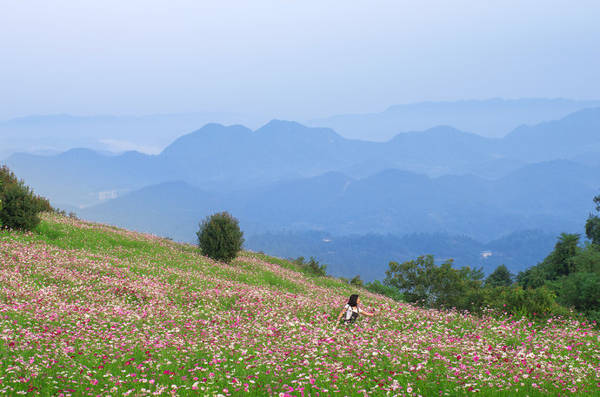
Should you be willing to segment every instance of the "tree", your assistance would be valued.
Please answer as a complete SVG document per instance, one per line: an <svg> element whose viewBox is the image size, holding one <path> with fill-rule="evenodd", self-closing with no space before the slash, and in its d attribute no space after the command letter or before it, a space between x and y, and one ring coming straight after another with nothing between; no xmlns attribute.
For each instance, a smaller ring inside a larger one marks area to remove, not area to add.
<svg viewBox="0 0 600 397"><path fill-rule="evenodd" d="M596 215L591 215L586 222L585 229L587 238L593 243L591 244L600 245L600 217Z"/></svg>
<svg viewBox="0 0 600 397"><path fill-rule="evenodd" d="M44 211L51 211L52 209L47 199L34 195L30 188L21 180L19 180L13 172L4 165L0 169L0 225L14 229L25 230L32 230L38 225L40 221L38 213Z"/></svg>
<svg viewBox="0 0 600 397"><path fill-rule="evenodd" d="M544 285L548 278L548 272L544 268L545 262L540 264L536 265L529 268L524 271L519 272L517 276L517 283L525 289L532 288L538 288Z"/></svg>
<svg viewBox="0 0 600 397"><path fill-rule="evenodd" d="M591 242L592 240L592 244L600 245L600 218L598 215L594 215L590 214L585 227L586 231L586 235ZM593 199L596 206L596 211L600 212L600 194Z"/></svg>
<svg viewBox="0 0 600 397"><path fill-rule="evenodd" d="M40 222L40 218L38 217L39 207L38 203L33 195L27 187L21 184L13 184L3 185L0 197L0 201L2 201L2 209L0 212L0 224L11 229L26 230L33 230Z"/></svg>
<svg viewBox="0 0 600 397"><path fill-rule="evenodd" d="M390 262L386 275L385 284L396 288L402 293L407 301L421 304L428 307L467 309L478 309L483 298L480 293L483 274L481 270L464 267L460 269L454 269L452 260L447 261L438 266L435 264L433 256L427 255L401 264Z"/></svg>
<svg viewBox="0 0 600 397"><path fill-rule="evenodd" d="M244 242L243 233L240 229L239 225L239 221L227 212L220 212L212 215L204 219L200 224L200 229L197 233L199 246L203 254L218 261L229 262L233 260L241 249Z"/></svg>
<svg viewBox="0 0 600 397"><path fill-rule="evenodd" d="M362 287L364 286L364 283L360 276L361 275L357 275L351 279L349 283L350 284L355 286Z"/></svg>
<svg viewBox="0 0 600 397"><path fill-rule="evenodd" d="M393 261L389 263L389 267L386 273L384 284L397 288L403 295L408 302L419 302L429 307L435 303L434 292L435 265L433 256L428 255L426 256L421 256L414 260L408 261L401 264Z"/></svg>
<svg viewBox="0 0 600 397"><path fill-rule="evenodd" d="M577 272L570 275L558 285L558 295L560 303L567 306L572 307L578 311L586 312L592 310L600 308L600 275L596 273Z"/></svg>
<svg viewBox="0 0 600 397"><path fill-rule="evenodd" d="M314 257L310 257L309 261L305 261L305 257L301 256L296 259L292 261L295 265L299 267L304 272L314 276L326 276L327 274L326 270L327 264L320 264Z"/></svg>
<svg viewBox="0 0 600 397"><path fill-rule="evenodd" d="M513 276L510 272L505 265L499 265L494 271L494 272L489 275L485 282L486 286L493 287L506 286L510 286L513 282Z"/></svg>
<svg viewBox="0 0 600 397"><path fill-rule="evenodd" d="M569 275L574 270L574 265L573 258L577 255L580 236L579 234L562 233L551 256L550 261L551 267L557 276Z"/></svg>

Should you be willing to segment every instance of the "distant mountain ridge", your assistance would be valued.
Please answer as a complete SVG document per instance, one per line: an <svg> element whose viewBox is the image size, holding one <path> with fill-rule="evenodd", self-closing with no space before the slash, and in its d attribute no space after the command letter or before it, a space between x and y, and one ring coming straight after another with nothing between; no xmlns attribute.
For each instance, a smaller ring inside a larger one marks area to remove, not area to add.
<svg viewBox="0 0 600 397"><path fill-rule="evenodd" d="M488 137L502 137L519 126L537 124L545 121L561 119L569 114L583 109L600 106L600 100L581 101L565 99L524 98L515 100L495 98L497 99L436 102L425 102L392 106L380 113L354 114L338 115L309 121L308 125L330 127L347 138L385 141L404 131L426 130L438 125L451 125L457 129L476 133Z"/></svg>
<svg viewBox="0 0 600 397"><path fill-rule="evenodd" d="M537 264L551 251L556 241L556 235L539 230L526 230L509 234L496 240L484 243L465 236L442 233L414 233L401 236L388 234L376 234L337 236L326 232L310 231L284 232L272 232L249 236L246 242L248 248L257 251L262 251L290 258L315 256L321 262L327 264L328 272L336 276L351 277L358 274L365 281L384 278L389 261L404 262L426 254L433 254L437 263L452 259L457 266L481 267L488 275L499 265L504 264L514 273L523 270L532 264Z"/></svg>
<svg viewBox="0 0 600 397"><path fill-rule="evenodd" d="M206 112L200 113L163 114L136 116L116 116L112 115L80 116L65 114L37 115L16 118L0 122L0 160L6 158L15 152L40 153L52 153L61 152L76 147L86 147L96 151L113 152L121 152L129 150L136 150L148 153L157 153L179 136L209 122L234 123L244 123L254 126L259 125L264 121L243 115L221 112Z"/></svg>
<svg viewBox="0 0 600 397"><path fill-rule="evenodd" d="M25 178L43 194L67 205L95 204L94 194L106 190L131 191L148 185L175 180L182 180L210 191L234 190L270 184L278 181L312 177L328 172L341 172L358 179L389 169L398 169L433 176L456 174L472 174L484 177L499 178L528 163L579 157L600 151L600 108L579 111L560 120L529 127L521 127L502 139L486 138L449 127L437 127L426 131L399 134L388 142L379 143L345 139L331 129L306 127L296 122L274 120L255 131L239 125L226 127L218 124L208 124L202 128L178 138L157 155L146 155L134 152L128 152L118 156L104 156L89 152L69 151L57 156L13 155L6 162L20 175ZM67 180L69 186L78 186L79 191L66 193L55 187L65 185ZM77 197L77 201L69 201L69 197Z"/></svg>
<svg viewBox="0 0 600 397"><path fill-rule="evenodd" d="M99 205L79 211L84 218L168 236L181 241L194 242L198 221L208 214L227 209L238 217L247 236L248 248L290 257L313 255L331 265L330 270L337 275L359 274L368 279L381 278L389 260L403 260L425 254L434 254L440 259L454 258L462 265L483 266L487 273L502 262L515 272L536 263L548 253L560 232L580 232L591 205L591 199L600 186L600 170L567 161L555 161L527 166L499 180L491 181L471 176L446 176L432 179L425 176L397 170L389 170L358 181L340 173L328 173L312 178L281 182L269 186L230 193L214 194L181 182L171 182L145 188ZM416 233L422 236L415 239L398 238ZM530 228L539 228L545 232L525 233ZM324 236L336 242L332 244L321 241ZM481 256L486 249L490 251L490 257ZM395 237L376 237L385 233Z"/></svg>
<svg viewBox="0 0 600 397"><path fill-rule="evenodd" d="M212 123L175 140L159 154L151 155L131 151L118 155L104 155L88 149L73 149L57 155L15 154L7 161L10 167L56 206L75 211L85 218L114 224L192 242L200 219L213 212L227 210L239 218L253 248L270 247L260 236L276 233L295 235L319 231L351 244L354 240L348 236L362 236L382 248L380 259L398 259L410 254L427 251L395 250L389 245L400 241L393 239L377 242L364 236L387 234L402 236L417 233L446 236L441 240L464 248L459 257L471 265L481 262L480 251L489 247L472 241L491 241L535 228L556 236L559 232L580 232L591 206L591 198L600 192L600 108L582 110L560 120L517 129L504 138L487 138L442 125L425 131L403 133L386 142L369 142L345 138L328 128L310 128L295 122L274 120L254 131L240 125L226 126ZM334 256L326 251L317 251L324 259L351 272L354 261L346 258L353 250L341 251L339 245ZM506 243L499 243L496 256L482 263L490 265L501 259L520 268ZM546 249L549 239L534 237L533 241ZM433 252L439 255L454 255L457 251L446 249ZM537 260L542 254L538 250L527 255L528 260ZM368 251L373 246L356 244ZM526 252L528 247L520 247L518 253ZM519 244L518 238L511 238L512 244Z"/></svg>
<svg viewBox="0 0 600 397"><path fill-rule="evenodd" d="M366 178L354 179L340 173L327 173L316 177L279 182L263 187L220 193L209 192L182 182L172 182L151 186L81 211L82 215L88 219L112 223L144 231L156 231L183 241L192 241L198 220L212 212L227 210L238 216L244 229L251 234L261 234L269 231L322 230L338 235L373 233L391 233L397 235L440 232L464 235L483 241L492 240L519 230L538 228L558 234L563 231L579 231L591 208L591 199L600 189L600 169L563 160L529 165L503 178L492 181L472 176L446 176L435 178L399 170L387 170ZM157 229L148 229L144 213L151 213Z"/></svg>

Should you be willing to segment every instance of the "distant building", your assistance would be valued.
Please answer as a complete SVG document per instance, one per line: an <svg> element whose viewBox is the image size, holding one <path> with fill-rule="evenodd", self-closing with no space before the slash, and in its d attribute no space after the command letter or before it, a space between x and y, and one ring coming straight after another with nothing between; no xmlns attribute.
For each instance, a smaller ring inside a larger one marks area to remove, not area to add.
<svg viewBox="0 0 600 397"><path fill-rule="evenodd" d="M492 256L493 255L492 251L482 251L480 255L483 259L487 259L487 258Z"/></svg>
<svg viewBox="0 0 600 397"><path fill-rule="evenodd" d="M118 194L116 190L111 190L109 191L103 191L98 193L98 198L101 202L102 201L110 199L114 199L118 197Z"/></svg>

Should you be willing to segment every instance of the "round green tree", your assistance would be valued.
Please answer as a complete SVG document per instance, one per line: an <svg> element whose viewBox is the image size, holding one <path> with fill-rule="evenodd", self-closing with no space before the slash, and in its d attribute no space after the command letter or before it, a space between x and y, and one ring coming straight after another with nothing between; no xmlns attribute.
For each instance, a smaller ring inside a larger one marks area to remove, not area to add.
<svg viewBox="0 0 600 397"><path fill-rule="evenodd" d="M241 249L244 242L243 233L240 229L238 220L226 212L220 212L212 215L204 219L200 224L200 229L197 234L199 246L203 254L218 261L229 262L235 258Z"/></svg>
<svg viewBox="0 0 600 397"><path fill-rule="evenodd" d="M3 185L0 194L0 198L2 205L0 212L0 225L13 229L24 230L32 230L41 222L38 213L40 212L38 203L35 197L27 187L21 184L12 183L14 184Z"/></svg>

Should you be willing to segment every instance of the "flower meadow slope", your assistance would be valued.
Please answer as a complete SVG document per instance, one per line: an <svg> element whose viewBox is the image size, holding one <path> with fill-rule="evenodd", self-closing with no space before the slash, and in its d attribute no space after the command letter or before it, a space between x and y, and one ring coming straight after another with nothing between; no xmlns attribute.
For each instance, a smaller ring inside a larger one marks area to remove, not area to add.
<svg viewBox="0 0 600 397"><path fill-rule="evenodd" d="M230 265L218 264L198 254L195 248L152 236L46 214L36 233L0 232L0 394L30 393L44 395L267 395L310 396L341 395L461 395L479 392L488 395L596 394L600 392L600 339L597 331L580 322L552 319L541 325L522 320L420 309L359 290L366 308L377 311L377 317L363 318L351 327L334 329L334 318L350 293L357 291L332 278L315 278L296 271L288 262L247 252Z"/></svg>

